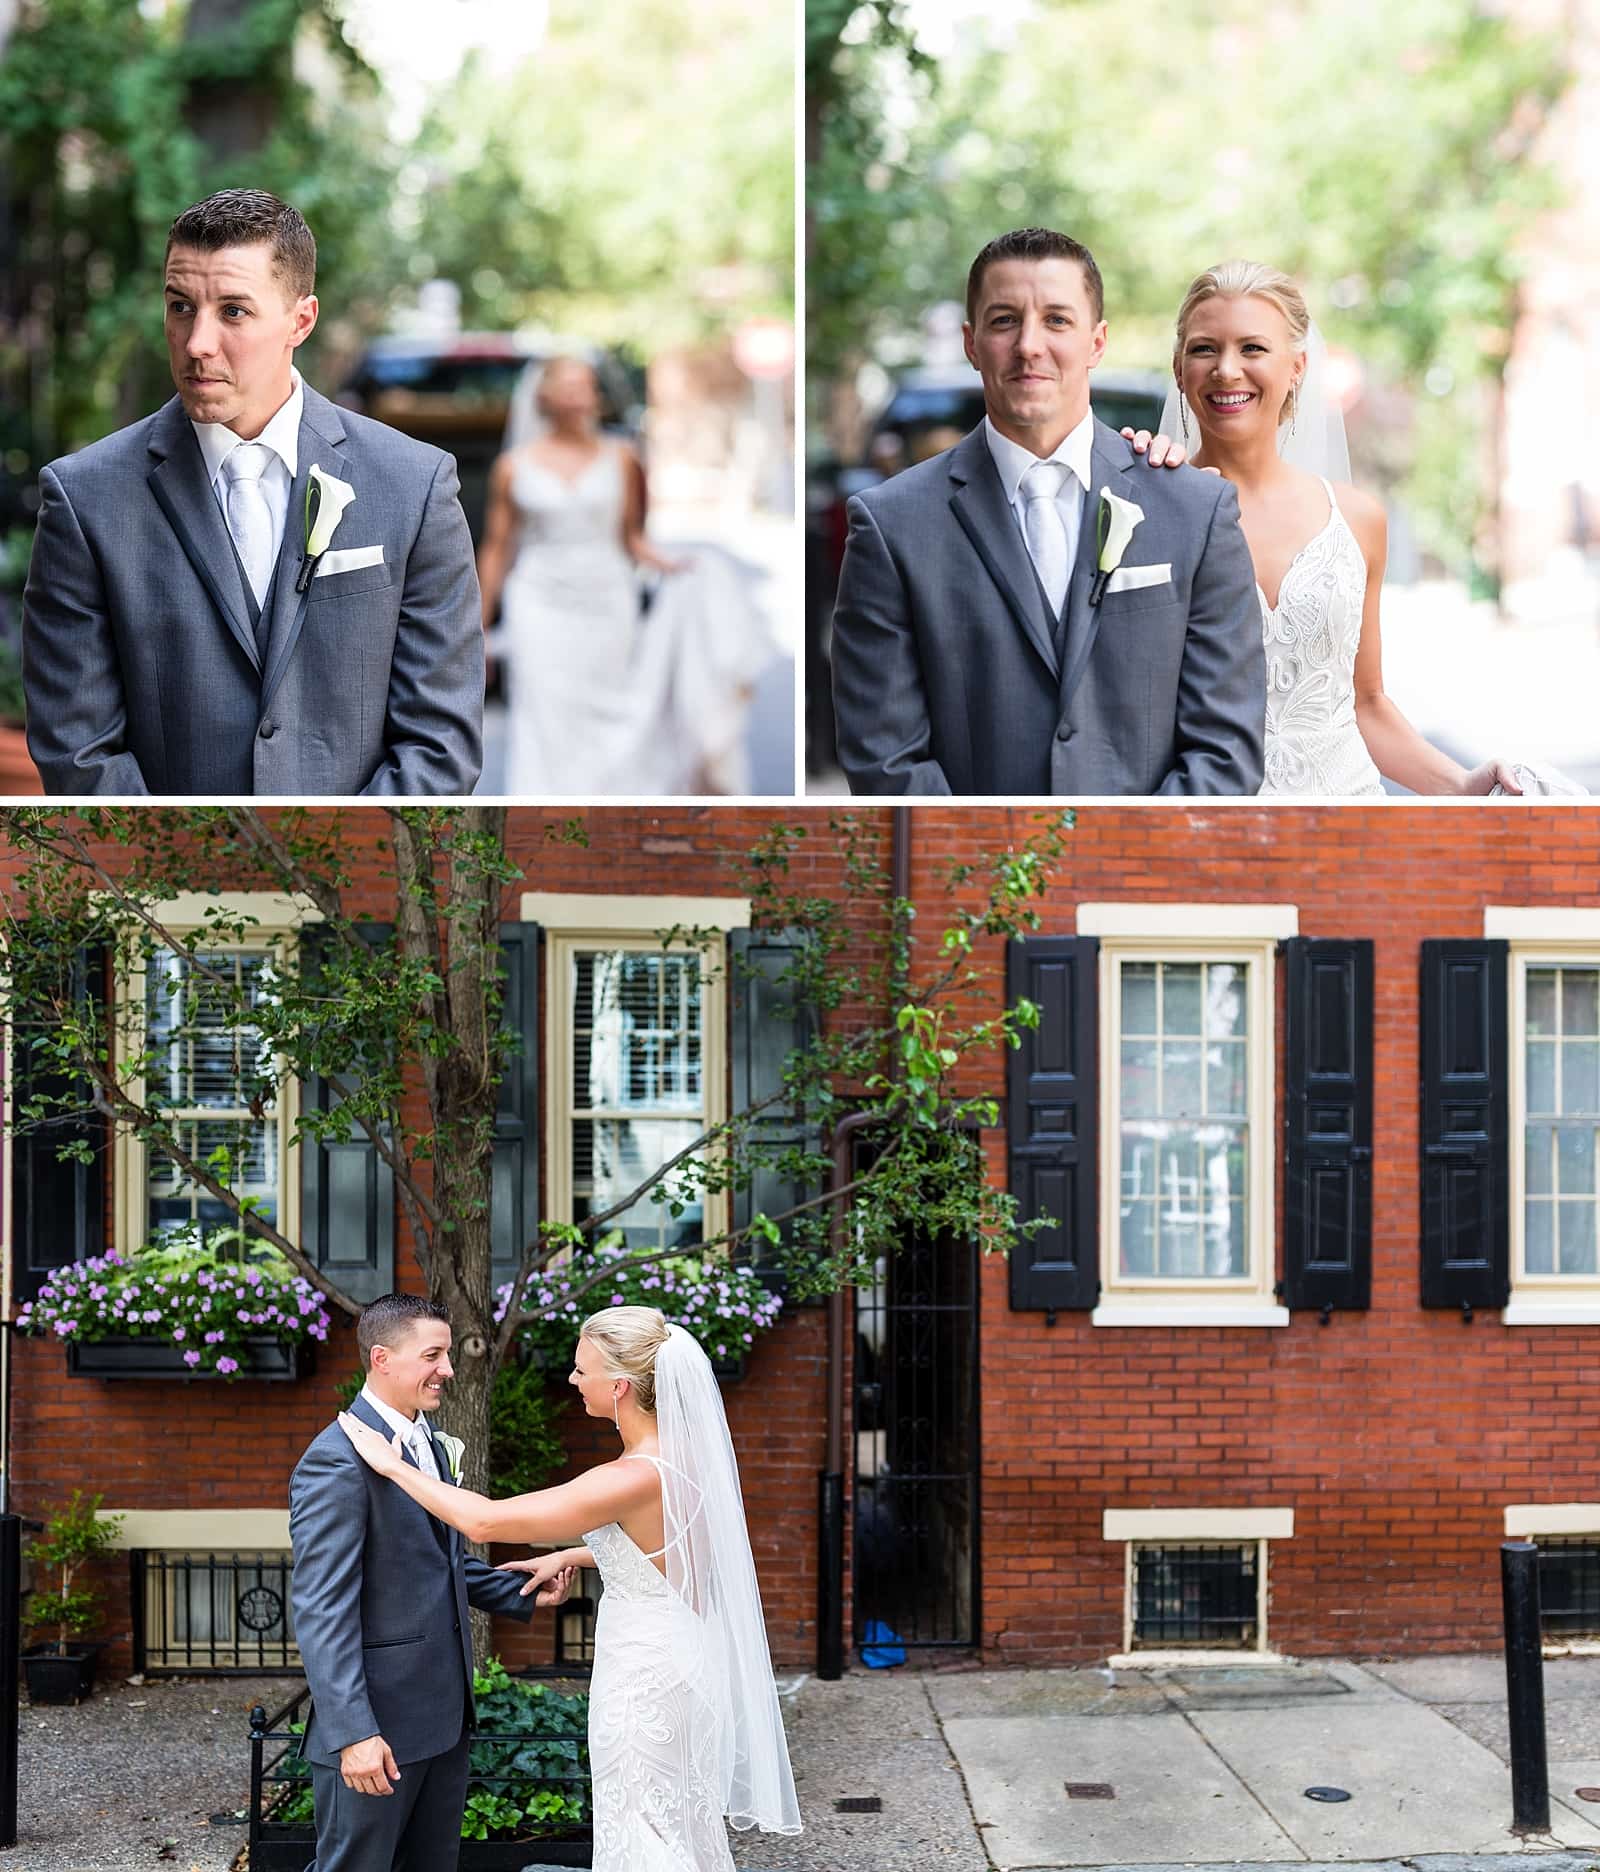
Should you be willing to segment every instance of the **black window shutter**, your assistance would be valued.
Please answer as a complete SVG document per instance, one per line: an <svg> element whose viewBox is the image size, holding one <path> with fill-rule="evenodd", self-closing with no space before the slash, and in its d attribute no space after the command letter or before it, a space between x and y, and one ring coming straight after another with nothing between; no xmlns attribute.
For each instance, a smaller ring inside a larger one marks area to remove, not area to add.
<svg viewBox="0 0 1600 1872"><path fill-rule="evenodd" d="M541 1044L538 981L540 926L534 923L505 923L499 934L505 977L500 1023L521 1034L521 1050L507 1061L501 1082L494 1134L491 1220L493 1285L497 1287L514 1279L524 1249L534 1234L538 1220L539 1075Z"/></svg>
<svg viewBox="0 0 1600 1872"><path fill-rule="evenodd" d="M1284 1300L1290 1308L1364 1309L1370 1307L1373 1059L1373 946L1370 940L1293 939L1287 942Z"/></svg>
<svg viewBox="0 0 1600 1872"><path fill-rule="evenodd" d="M392 1168L382 1160L364 1128L353 1124L348 1142L301 1138L301 1249L351 1300L364 1305L395 1288L395 1204ZM319 1074L301 1082L301 1103L304 1110L330 1111L339 1103L332 1085ZM329 938L313 925L303 932L300 947L301 969L313 972ZM393 925L374 923L359 925L361 937L374 946L389 940Z"/></svg>
<svg viewBox="0 0 1600 1872"><path fill-rule="evenodd" d="M44 1122L12 1135L13 1243L12 1295L16 1303L36 1298L53 1270L104 1252L110 1130L106 1114L94 1108L91 1083L37 1064L30 1042L40 1031L23 1020L15 1023L12 1040L13 1114L35 1094L62 1095L76 1083L81 1108L52 1115ZM106 997L106 951L102 945L81 952L74 967L73 994L104 1010ZM59 1157L61 1145L87 1141L94 1155L91 1164Z"/></svg>
<svg viewBox="0 0 1600 1872"><path fill-rule="evenodd" d="M1422 942L1421 1042L1422 1050L1422 1305L1432 1307L1502 1307L1509 1298L1509 1233L1507 944L1503 941L1431 940Z"/></svg>
<svg viewBox="0 0 1600 1872"><path fill-rule="evenodd" d="M1007 1004L1026 997L1041 1010L1038 1027L1022 1030L1022 1044L1008 1056L1009 1179L1021 1222L1048 1213L1053 1225L1017 1243L1010 1256L1011 1307L1046 1311L1093 1308L1099 1296L1097 1153L1098 1021L1098 942L1092 938L1041 935L1017 939L1008 946Z"/></svg>
<svg viewBox="0 0 1600 1872"><path fill-rule="evenodd" d="M781 979L807 938L802 930L770 931L739 929L728 932L733 1114L781 1089L784 1064L791 1053L813 1041L817 1030L816 1008L796 1000L792 986ZM774 1167L755 1168L749 1188L731 1192L731 1225L743 1228L756 1213L777 1217L821 1192L785 1177ZM776 1149L818 1149L819 1134L789 1102L780 1101L758 1120L753 1133L763 1145ZM775 1268L776 1257L770 1245L758 1240L740 1248L741 1257L747 1252L758 1271ZM792 1237L792 1225L779 1225L786 1244Z"/></svg>

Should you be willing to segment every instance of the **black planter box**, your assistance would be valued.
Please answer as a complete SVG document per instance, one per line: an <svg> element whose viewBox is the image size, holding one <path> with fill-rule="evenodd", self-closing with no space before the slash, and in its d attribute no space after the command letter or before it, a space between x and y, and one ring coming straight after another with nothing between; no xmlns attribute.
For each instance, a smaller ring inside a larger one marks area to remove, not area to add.
<svg viewBox="0 0 1600 1872"><path fill-rule="evenodd" d="M183 1363L183 1346L153 1338L116 1338L84 1343L67 1343L67 1368L70 1375L114 1379L226 1381L226 1376L211 1369L191 1368ZM316 1349L311 1341L283 1342L261 1334L247 1339L237 1377L288 1383L312 1372Z"/></svg>
<svg viewBox="0 0 1600 1872"><path fill-rule="evenodd" d="M21 1654L30 1702L36 1704L78 1704L92 1695L100 1647L96 1644L71 1648L64 1656L53 1644L30 1647Z"/></svg>
<svg viewBox="0 0 1600 1872"><path fill-rule="evenodd" d="M592 1863L592 1838L586 1833L581 1837L513 1842L463 1840L460 1847L459 1872L524 1872L524 1868L589 1868ZM309 1826L276 1826L264 1821L250 1850L249 1872L304 1872L315 1851L314 1829Z"/></svg>

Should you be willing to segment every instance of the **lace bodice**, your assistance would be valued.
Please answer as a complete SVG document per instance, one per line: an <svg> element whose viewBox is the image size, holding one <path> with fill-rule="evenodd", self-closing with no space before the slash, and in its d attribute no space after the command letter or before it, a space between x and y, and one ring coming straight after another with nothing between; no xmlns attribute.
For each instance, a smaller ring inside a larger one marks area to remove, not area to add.
<svg viewBox="0 0 1600 1872"><path fill-rule="evenodd" d="M662 1573L616 1522L595 1529L584 1537L584 1542L594 1557L608 1598L623 1600L659 1599L671 1596L671 1589Z"/></svg>
<svg viewBox="0 0 1600 1872"><path fill-rule="evenodd" d="M1276 606L1270 606L1258 583L1267 667L1265 774L1261 794L1340 796L1382 794L1381 779L1360 732L1355 713L1354 667L1361 634L1366 587L1364 554L1339 508L1330 483L1323 480L1331 511L1322 529L1299 550L1282 578Z"/></svg>
<svg viewBox="0 0 1600 1872"><path fill-rule="evenodd" d="M570 481L525 453L515 461L509 486L519 522L519 548L576 547L625 560L620 533L624 496L621 450L614 443L605 442L596 458Z"/></svg>

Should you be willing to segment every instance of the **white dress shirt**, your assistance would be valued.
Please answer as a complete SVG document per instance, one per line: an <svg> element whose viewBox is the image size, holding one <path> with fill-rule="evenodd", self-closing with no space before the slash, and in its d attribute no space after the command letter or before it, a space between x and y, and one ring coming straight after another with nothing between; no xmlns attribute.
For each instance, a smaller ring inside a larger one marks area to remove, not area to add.
<svg viewBox="0 0 1600 1872"><path fill-rule="evenodd" d="M1026 502L1021 492L1022 476L1042 458L1062 464L1070 471L1064 476L1057 500L1067 538L1069 567L1076 564L1085 494L1089 490L1092 474L1093 414L1088 412L1080 423L1067 435L1049 457L1041 458L999 432L986 414L984 421L985 438L1020 533L1027 544L1025 514Z"/></svg>
<svg viewBox="0 0 1600 1872"><path fill-rule="evenodd" d="M384 1421L410 1447L422 1474L436 1480L442 1480L435 1462L427 1428L420 1414L415 1419L409 1418L377 1397L368 1386L363 1386L360 1396Z"/></svg>
<svg viewBox="0 0 1600 1872"><path fill-rule="evenodd" d="M293 481L297 472L298 436L304 402L303 383L298 371L291 371L291 394L254 441L269 448L274 458L259 479L273 522L273 564L281 553ZM222 424L191 423L203 456L211 487L227 526L226 488L222 472L226 458L246 440Z"/></svg>

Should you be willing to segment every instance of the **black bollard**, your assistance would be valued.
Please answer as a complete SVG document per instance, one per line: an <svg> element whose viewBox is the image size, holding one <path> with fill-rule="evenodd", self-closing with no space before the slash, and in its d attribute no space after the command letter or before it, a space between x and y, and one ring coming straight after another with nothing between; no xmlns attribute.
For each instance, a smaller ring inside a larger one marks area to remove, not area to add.
<svg viewBox="0 0 1600 1872"><path fill-rule="evenodd" d="M20 1643L21 1521L16 1514L0 1513L0 1849L15 1846L18 1835L18 1770Z"/></svg>
<svg viewBox="0 0 1600 1872"><path fill-rule="evenodd" d="M817 1676L824 1681L838 1681L843 1675L844 1506L842 1474L823 1471L819 1473L819 1531Z"/></svg>
<svg viewBox="0 0 1600 1872"><path fill-rule="evenodd" d="M1501 1546L1503 1598L1514 1834L1548 1833L1551 1825L1543 1683L1543 1664L1537 1545L1531 1541L1504 1541Z"/></svg>

